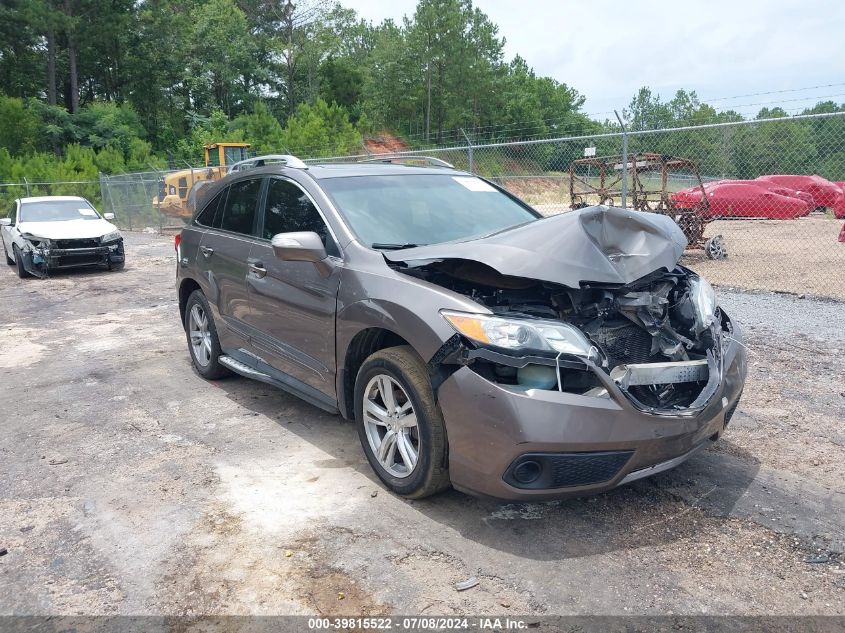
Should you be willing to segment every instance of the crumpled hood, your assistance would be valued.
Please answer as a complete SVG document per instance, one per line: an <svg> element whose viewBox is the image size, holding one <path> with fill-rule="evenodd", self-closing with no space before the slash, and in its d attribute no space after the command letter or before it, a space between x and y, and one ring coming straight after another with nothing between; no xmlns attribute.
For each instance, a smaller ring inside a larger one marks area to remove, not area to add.
<svg viewBox="0 0 845 633"><path fill-rule="evenodd" d="M384 257L391 262L417 266L432 262L453 259L471 260L485 264L504 275L540 280L577 288L584 282L619 284L627 284L661 268L671 270L676 266L687 244L684 234L673 220L667 216L600 205L589 207L547 218L488 237L462 242L419 247L383 253Z"/></svg>
<svg viewBox="0 0 845 633"><path fill-rule="evenodd" d="M100 237L108 233L118 230L116 226L103 219L94 220L74 219L74 220L43 222L21 222L17 227L22 234L30 234L35 237L54 240L67 239L86 239Z"/></svg>

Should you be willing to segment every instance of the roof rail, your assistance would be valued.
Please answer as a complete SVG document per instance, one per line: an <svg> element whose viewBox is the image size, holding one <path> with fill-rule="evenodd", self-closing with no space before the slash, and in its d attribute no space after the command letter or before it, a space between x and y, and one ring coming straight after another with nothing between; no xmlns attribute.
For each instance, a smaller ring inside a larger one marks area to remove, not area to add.
<svg viewBox="0 0 845 633"><path fill-rule="evenodd" d="M415 163L424 162L433 167L441 167L455 169L454 165L438 158L427 156L386 156L382 157L366 159L358 162L367 163L377 163L398 164Z"/></svg>
<svg viewBox="0 0 845 633"><path fill-rule="evenodd" d="M229 173L262 167L273 164L280 164L288 167L300 169L307 169L308 167L302 160L295 156L291 155L282 155L273 154L257 156L237 162L228 167L228 173Z"/></svg>

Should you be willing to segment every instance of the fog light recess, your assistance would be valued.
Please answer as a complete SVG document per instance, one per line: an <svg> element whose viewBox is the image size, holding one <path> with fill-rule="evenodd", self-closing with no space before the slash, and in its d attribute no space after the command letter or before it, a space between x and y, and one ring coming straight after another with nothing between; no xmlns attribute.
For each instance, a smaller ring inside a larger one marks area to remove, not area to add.
<svg viewBox="0 0 845 633"><path fill-rule="evenodd" d="M531 460L521 462L514 470L512 474L514 479L521 484L529 484L537 480L540 476L542 472L542 468L541 463Z"/></svg>

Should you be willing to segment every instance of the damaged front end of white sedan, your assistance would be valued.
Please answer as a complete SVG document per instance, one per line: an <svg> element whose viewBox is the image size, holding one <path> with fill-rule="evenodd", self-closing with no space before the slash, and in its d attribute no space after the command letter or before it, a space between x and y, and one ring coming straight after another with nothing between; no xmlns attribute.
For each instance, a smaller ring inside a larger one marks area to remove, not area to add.
<svg viewBox="0 0 845 633"><path fill-rule="evenodd" d="M16 266L18 275L23 278L30 276L45 278L53 271L70 268L99 267L114 270L123 268L125 261L123 238L116 226L109 221L115 217L111 214L101 215L85 198L58 196L23 198L15 201L11 217L0 219L0 233L7 263Z"/></svg>

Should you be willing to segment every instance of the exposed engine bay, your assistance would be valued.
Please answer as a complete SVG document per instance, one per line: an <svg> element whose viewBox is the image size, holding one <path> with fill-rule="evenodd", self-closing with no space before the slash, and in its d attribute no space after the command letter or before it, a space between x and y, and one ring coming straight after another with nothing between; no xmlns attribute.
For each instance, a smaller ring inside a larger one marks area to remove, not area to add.
<svg viewBox="0 0 845 633"><path fill-rule="evenodd" d="M714 306L710 318L703 316L693 297L701 280L688 269L678 266L671 270L657 270L629 284L583 283L579 289L548 282L504 275L484 263L462 259L446 259L396 266L397 270L467 296L505 318L560 321L577 327L599 351L595 365L612 378L629 397L644 408L656 410L680 410L694 405L708 383L708 377L717 367L720 331L729 325ZM554 389L602 397L607 393L595 373L569 359L562 363L560 355L540 354L529 363L519 362L508 364L507 354L494 355L479 349L464 354L465 361L482 374L496 382L517 387Z"/></svg>

